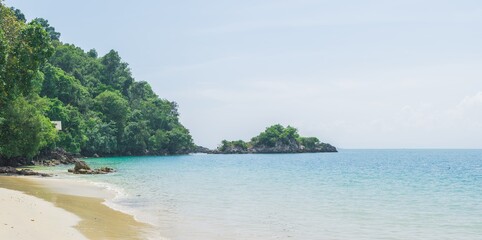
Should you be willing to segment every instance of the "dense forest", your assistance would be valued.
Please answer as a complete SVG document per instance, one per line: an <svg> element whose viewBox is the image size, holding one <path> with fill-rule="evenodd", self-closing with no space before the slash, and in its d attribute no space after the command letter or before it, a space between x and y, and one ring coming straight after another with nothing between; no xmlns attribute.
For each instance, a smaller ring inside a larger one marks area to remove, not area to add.
<svg viewBox="0 0 482 240"><path fill-rule="evenodd" d="M114 49L103 56L98 56L95 49L87 51L73 45L61 42L59 33L44 19L38 18L28 22L20 10L6 7L0 0L0 159L25 158L32 158L44 152L59 148L71 153L86 156L182 154L189 152L194 146L190 133L179 121L176 103L158 97L147 82L135 81L128 66ZM51 121L62 121L62 131L57 131Z"/></svg>
<svg viewBox="0 0 482 240"><path fill-rule="evenodd" d="M277 124L267 128L257 136L252 138L248 143L241 140L231 141L223 140L217 150L218 153L292 153L315 152L337 152L337 149L333 146L329 144L320 142L319 138L313 137L304 137L300 136L297 129L290 126L285 127L279 124Z"/></svg>

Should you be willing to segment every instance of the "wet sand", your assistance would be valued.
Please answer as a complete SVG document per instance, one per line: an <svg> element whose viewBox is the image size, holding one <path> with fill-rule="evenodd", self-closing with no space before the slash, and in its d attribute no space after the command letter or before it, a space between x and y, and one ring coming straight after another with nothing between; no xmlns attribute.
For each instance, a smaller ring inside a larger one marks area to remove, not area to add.
<svg viewBox="0 0 482 240"><path fill-rule="evenodd" d="M148 233L152 230L149 225L136 221L133 216L115 210L103 204L105 194L100 191L89 191L87 186L86 188L63 179L49 179L25 177L7 176L0 176L0 188L15 190L46 201L52 203L55 207L47 208L45 212L49 213L57 208L63 209L79 218L77 223L73 227L88 239L146 239ZM15 212L20 212L27 213L38 210L33 207L26 204L24 207L15 206ZM47 232L56 230L62 226L54 226L54 229L45 229ZM3 216L7 220L11 216ZM68 222L72 223L71 218ZM64 215L70 216L68 213Z"/></svg>

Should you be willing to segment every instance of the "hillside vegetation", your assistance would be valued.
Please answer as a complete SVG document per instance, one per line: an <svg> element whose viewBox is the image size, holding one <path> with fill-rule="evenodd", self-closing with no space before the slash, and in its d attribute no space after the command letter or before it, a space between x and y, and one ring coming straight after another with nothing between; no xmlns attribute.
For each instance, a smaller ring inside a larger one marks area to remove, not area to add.
<svg viewBox="0 0 482 240"><path fill-rule="evenodd" d="M194 146L190 132L180 123L176 103L160 98L153 91L147 82L135 81L127 64L123 62L118 52L112 50L103 56L99 56L95 49L86 51L71 44L64 43L59 40L60 34L44 19L38 18L28 22L20 10L6 7L0 0L0 159L15 159L32 158L38 154L60 148L74 154L81 154L85 156L99 155L104 156L115 155L177 154L189 152ZM56 131L51 121L62 121L63 131Z"/></svg>

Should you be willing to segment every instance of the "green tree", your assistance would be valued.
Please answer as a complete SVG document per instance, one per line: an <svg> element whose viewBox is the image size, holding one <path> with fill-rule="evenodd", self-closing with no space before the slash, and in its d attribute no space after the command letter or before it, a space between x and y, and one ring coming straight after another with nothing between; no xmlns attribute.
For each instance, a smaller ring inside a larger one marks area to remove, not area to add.
<svg viewBox="0 0 482 240"><path fill-rule="evenodd" d="M179 119L178 121L177 105L174 103L156 98L152 98L145 101L140 101L138 105L133 105L133 109L139 110L142 114L142 118L146 120L149 127L154 130L161 129L166 131L170 130L178 124Z"/></svg>
<svg viewBox="0 0 482 240"><path fill-rule="evenodd" d="M248 150L248 146L249 144L241 140L233 141L231 141L223 140L218 148L219 151L223 152L235 150L236 151L246 151Z"/></svg>
<svg viewBox="0 0 482 240"><path fill-rule="evenodd" d="M85 132L86 140L82 147L82 154L86 156L91 156L95 154L106 155L114 155L118 150L117 134L117 130L116 126L114 122L105 122L100 118L96 116L89 116L85 124Z"/></svg>
<svg viewBox="0 0 482 240"><path fill-rule="evenodd" d="M94 107L98 112L102 113L104 122L111 122L111 121L115 123L117 127L117 140L120 144L122 141L122 136L128 115L129 111L128 103L119 93L110 91L105 91L97 96L94 100Z"/></svg>
<svg viewBox="0 0 482 240"><path fill-rule="evenodd" d="M127 63L123 62L122 61L117 51L112 50L101 58L101 62L104 67L103 71L102 82L107 85L112 87L116 90L121 91L125 95L127 95L128 90L133 81L130 70Z"/></svg>
<svg viewBox="0 0 482 240"><path fill-rule="evenodd" d="M320 145L320 140L318 138L314 137L301 137L300 140L301 145L308 149L314 149Z"/></svg>
<svg viewBox="0 0 482 240"><path fill-rule="evenodd" d="M179 154L188 153L194 146L193 142L188 130L182 126L181 127L180 125L167 132L168 140L169 138L169 143L167 147L168 153L173 154Z"/></svg>
<svg viewBox="0 0 482 240"><path fill-rule="evenodd" d="M296 128L290 126L286 127L286 128L279 124L274 125L269 127L263 132L258 135L251 140L254 146L262 146L273 147L277 144L275 143L289 144L293 142L293 141L298 142L299 135Z"/></svg>
<svg viewBox="0 0 482 240"><path fill-rule="evenodd" d="M161 130L157 130L153 135L149 137L148 148L149 151L156 154L168 154L169 142L169 137L166 131Z"/></svg>
<svg viewBox="0 0 482 240"><path fill-rule="evenodd" d="M150 135L145 121L136 121L134 122L128 122L125 128L123 138L123 146L125 152L130 154L139 155L144 155L147 148L149 141Z"/></svg>
<svg viewBox="0 0 482 240"><path fill-rule="evenodd" d="M97 96L94 100L95 106L97 111L101 112L105 117L105 121L112 121L118 124L124 124L127 118L128 108L128 103L119 93L110 91L105 91Z"/></svg>
<svg viewBox="0 0 482 240"><path fill-rule="evenodd" d="M146 101L150 99L157 99L157 95L153 92L151 87L150 86L147 82L142 81L140 82L134 82L130 87L128 93L128 97L132 107L137 107L144 101Z"/></svg>
<svg viewBox="0 0 482 240"><path fill-rule="evenodd" d="M51 40L55 40L57 41L59 40L61 35L60 33L55 31L55 28L48 23L48 20L41 18L36 18L32 21L39 24L43 27L50 37Z"/></svg>
<svg viewBox="0 0 482 240"><path fill-rule="evenodd" d="M114 90L101 82L103 67L99 60L89 55L89 53L85 53L82 49L71 44L63 44L56 42L55 45L56 50L54 54L50 59L51 64L63 70L67 74L79 80L82 86L86 87L92 96L96 96L106 90Z"/></svg>
<svg viewBox="0 0 482 240"><path fill-rule="evenodd" d="M57 133L49 119L41 114L36 106L32 105L24 97L19 97L7 104L6 108L2 109L2 115L3 119L0 124L0 154L8 158L15 157L21 157L25 156L30 158L38 154L40 149L54 143L57 139Z"/></svg>
<svg viewBox="0 0 482 240"><path fill-rule="evenodd" d="M56 99L42 98L47 102L48 106L45 111L46 116L53 121L62 121L62 131L58 132L59 140L56 146L62 148L71 153L76 153L76 154L81 152L81 147L87 139L85 133L86 129L85 125L85 121L82 115L79 110L75 107L71 105L65 106L60 100Z"/></svg>
<svg viewBox="0 0 482 240"><path fill-rule="evenodd" d="M59 68L55 67L48 63L43 69L44 77L41 95L46 96L50 98L57 98L65 104L71 104L75 106L85 108L87 104L87 100L90 97L88 91L85 87L81 85L80 81L73 77L68 75L63 71Z"/></svg>
<svg viewBox="0 0 482 240"><path fill-rule="evenodd" d="M26 23L26 19L24 14L21 12L22 11L13 7L12 7L10 8L16 17L18 21Z"/></svg>
<svg viewBox="0 0 482 240"><path fill-rule="evenodd" d="M2 67L0 67L0 107L8 101L13 99L20 95L26 96L32 91L32 80L39 77L39 68L52 54L54 50L47 34L39 24L34 23L25 24L17 20L17 18L11 10L1 5L0 8L1 13L0 16L0 61L3 62Z"/></svg>
<svg viewBox="0 0 482 240"><path fill-rule="evenodd" d="M88 51L87 54L89 57L96 59L98 56L98 54L96 50L94 49L92 49Z"/></svg>
<svg viewBox="0 0 482 240"><path fill-rule="evenodd" d="M7 43L4 37L3 31L0 28L0 97L8 95L4 86L7 80L5 79L6 75L5 73L6 69L7 57L8 52ZM1 101L2 99L0 98L0 107L1 105Z"/></svg>

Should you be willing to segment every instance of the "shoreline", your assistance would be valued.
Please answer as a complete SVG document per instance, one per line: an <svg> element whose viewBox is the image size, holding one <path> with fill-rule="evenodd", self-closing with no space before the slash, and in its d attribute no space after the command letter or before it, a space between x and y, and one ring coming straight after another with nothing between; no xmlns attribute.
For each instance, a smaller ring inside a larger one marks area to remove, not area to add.
<svg viewBox="0 0 482 240"><path fill-rule="evenodd" d="M0 188L0 202L2 210L0 214L0 239L36 239L40 240L59 239L64 239L83 240L88 239L73 227L80 221L79 217L69 212L54 206L51 202L14 190L4 188Z"/></svg>
<svg viewBox="0 0 482 240"><path fill-rule="evenodd" d="M131 215L112 208L105 204L105 201L113 196L107 192L101 190L92 185L79 183L74 180L60 179L48 179L33 177L9 176L0 176L0 189L7 189L2 192L14 192L27 198L37 199L34 203L39 203L44 202L52 207L43 208L42 211L48 213L56 211L64 211L64 215L60 215L63 220L65 214L67 220L70 214L77 218L77 222L72 229L75 234L76 230L87 239L146 239L153 232L153 227L145 223L139 222ZM32 209L17 206L13 211L25 215L31 214ZM54 224L53 229L48 227L40 229L39 231L49 233L57 231L59 227L66 228L63 226L55 226ZM4 216L1 220L8 220L12 216ZM12 194L7 194L8 195L1 198L8 198ZM67 235L65 239L71 239ZM23 231L30 231L29 228ZM1 237L4 233L0 232Z"/></svg>

